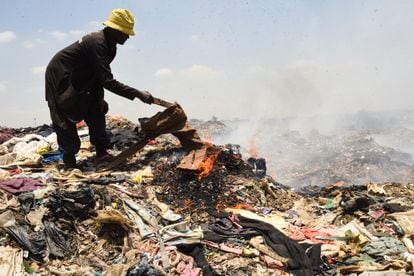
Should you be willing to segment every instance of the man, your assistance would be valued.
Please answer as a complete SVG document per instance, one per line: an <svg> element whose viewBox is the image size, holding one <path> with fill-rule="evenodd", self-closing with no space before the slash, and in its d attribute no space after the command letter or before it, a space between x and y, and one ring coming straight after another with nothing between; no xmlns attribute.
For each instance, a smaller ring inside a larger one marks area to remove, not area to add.
<svg viewBox="0 0 414 276"><path fill-rule="evenodd" d="M134 17L130 12L124 9L114 9L104 23L105 27L103 30L89 34L60 51L55 55L47 66L45 78L46 90L46 98L49 107L54 129L57 135L59 148L63 155L64 165L66 169L77 167L75 155L80 150L80 140L77 132L76 123L84 120L89 128L90 142L95 145L97 160L104 159L108 156L109 138L106 132L105 114L108 110L108 106L104 99L104 89L108 90L131 100L138 98L143 102L149 104L153 103L153 96L147 91L142 91L123 84L115 79L111 72L110 64L116 55L117 44L123 45L130 35L134 35Z"/></svg>

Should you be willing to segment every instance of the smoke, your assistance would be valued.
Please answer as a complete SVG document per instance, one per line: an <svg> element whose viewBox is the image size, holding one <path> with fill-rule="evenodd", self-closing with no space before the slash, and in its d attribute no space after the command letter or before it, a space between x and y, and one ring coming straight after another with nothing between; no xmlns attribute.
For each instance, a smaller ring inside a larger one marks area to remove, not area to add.
<svg viewBox="0 0 414 276"><path fill-rule="evenodd" d="M224 144L231 143L240 144L246 154L246 160L251 154L256 153L267 160L268 174L283 183L295 187L310 185L324 186L340 181L344 181L348 184L364 184L369 181L380 182L409 182L414 180L413 160L414 148L414 142L411 138L414 134L414 110L379 112L373 112L362 110L355 113L332 116L321 115L317 116L302 116L248 120L229 120L224 123L230 127L231 131L225 134L213 137L213 141L217 144Z"/></svg>

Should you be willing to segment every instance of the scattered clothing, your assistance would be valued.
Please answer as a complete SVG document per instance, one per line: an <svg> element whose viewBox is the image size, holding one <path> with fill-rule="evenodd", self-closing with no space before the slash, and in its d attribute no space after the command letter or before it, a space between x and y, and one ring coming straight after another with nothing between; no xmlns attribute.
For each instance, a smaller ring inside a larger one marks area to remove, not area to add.
<svg viewBox="0 0 414 276"><path fill-rule="evenodd" d="M43 182L39 179L25 178L14 178L16 179L11 179L0 181L0 188L10 193L15 194L36 190L44 187L44 186Z"/></svg>

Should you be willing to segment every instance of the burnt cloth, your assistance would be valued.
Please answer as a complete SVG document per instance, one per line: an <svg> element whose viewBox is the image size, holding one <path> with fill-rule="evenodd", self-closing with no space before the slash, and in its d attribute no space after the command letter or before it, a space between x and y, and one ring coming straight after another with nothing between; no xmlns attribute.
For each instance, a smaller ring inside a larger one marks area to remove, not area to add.
<svg viewBox="0 0 414 276"><path fill-rule="evenodd" d="M142 131L148 134L152 134L159 135L163 134L170 133L177 137L184 148L189 149L194 149L202 147L204 144L194 128L190 127L187 121L187 117L180 105L174 104L163 111L158 113L153 116L149 118L143 118L139 119L141 126Z"/></svg>
<svg viewBox="0 0 414 276"><path fill-rule="evenodd" d="M239 224L244 227L254 229L260 233L265 240L266 244L282 257L288 258L288 270L292 275L305 276L310 276L315 275L318 270L321 263L320 259L321 249L321 244L313 244L313 245L304 243L300 244L296 241L290 238L270 224L240 216Z"/></svg>

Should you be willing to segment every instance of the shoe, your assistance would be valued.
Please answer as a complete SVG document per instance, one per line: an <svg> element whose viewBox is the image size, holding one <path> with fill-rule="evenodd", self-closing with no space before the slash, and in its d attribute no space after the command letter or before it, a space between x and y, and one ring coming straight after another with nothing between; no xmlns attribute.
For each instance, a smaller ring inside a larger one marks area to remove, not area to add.
<svg viewBox="0 0 414 276"><path fill-rule="evenodd" d="M64 154L63 157L64 166L64 170L73 169L73 168L77 168L76 163L76 159L75 155L68 154Z"/></svg>
<svg viewBox="0 0 414 276"><path fill-rule="evenodd" d="M106 152L104 153L106 154L103 154L97 155L94 161L94 165L96 166L103 163L107 163L111 162L114 158L114 156Z"/></svg>
<svg viewBox="0 0 414 276"><path fill-rule="evenodd" d="M96 147L96 157L99 158L109 155L111 155L108 152L108 148L106 147L104 148Z"/></svg>

